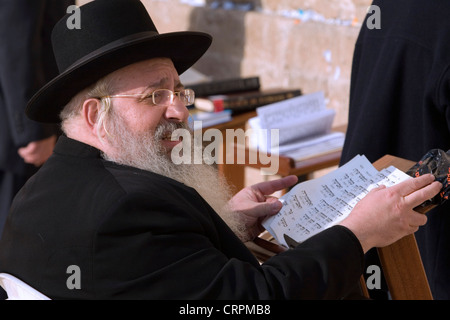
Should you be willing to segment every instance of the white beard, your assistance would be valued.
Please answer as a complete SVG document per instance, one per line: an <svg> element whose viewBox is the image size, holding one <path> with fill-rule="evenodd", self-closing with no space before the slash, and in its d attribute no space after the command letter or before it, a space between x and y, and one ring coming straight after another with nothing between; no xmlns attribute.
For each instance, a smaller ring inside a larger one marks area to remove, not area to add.
<svg viewBox="0 0 450 320"><path fill-rule="evenodd" d="M165 137L170 136L175 129L183 128L190 131L192 137L193 134L186 124L169 122L165 121L159 124L154 134L150 132L143 134L137 134L130 129L120 117L113 111L108 124L108 132L107 141L114 151L108 154L103 153L103 157L107 160L120 164L126 165L153 172L175 180L195 189L222 218L236 234L236 235L242 239L246 237L242 224L235 213L228 209L228 201L232 196L232 192L228 184L215 167L205 164L174 164L170 158L170 154L163 148L160 142ZM191 159L194 159L193 154Z"/></svg>

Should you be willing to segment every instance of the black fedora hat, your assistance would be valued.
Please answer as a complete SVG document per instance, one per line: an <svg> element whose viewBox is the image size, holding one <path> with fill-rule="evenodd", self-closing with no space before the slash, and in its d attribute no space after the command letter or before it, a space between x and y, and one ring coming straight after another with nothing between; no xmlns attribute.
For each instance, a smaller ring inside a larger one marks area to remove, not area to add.
<svg viewBox="0 0 450 320"><path fill-rule="evenodd" d="M80 29L69 29L67 22L71 14L66 15L55 26L52 33L52 41L55 58L59 69L59 75L41 88L29 101L26 108L26 113L29 118L38 122L55 123L60 121L59 114L63 107L79 92L108 74L130 64L144 60L159 57L167 57L172 60L178 73L181 74L194 64L208 49L212 41L211 36L205 33L185 31L159 34L144 5L138 0L95 0L80 7Z"/></svg>

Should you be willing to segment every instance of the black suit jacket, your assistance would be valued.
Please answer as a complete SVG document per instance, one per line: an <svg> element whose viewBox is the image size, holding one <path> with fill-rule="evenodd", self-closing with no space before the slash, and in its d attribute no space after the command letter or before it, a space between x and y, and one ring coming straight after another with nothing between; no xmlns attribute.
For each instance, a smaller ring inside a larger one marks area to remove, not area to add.
<svg viewBox="0 0 450 320"><path fill-rule="evenodd" d="M368 29L364 21L355 47L351 83L349 122L341 163L345 163L358 154L364 154L372 162L387 154L418 161L428 150L438 148L446 151L450 149L450 41L450 2L446 0L376 0L372 3L380 7L381 15L381 29ZM416 236L432 292L435 299L450 299L450 201L428 213L428 223L417 232Z"/></svg>
<svg viewBox="0 0 450 320"><path fill-rule="evenodd" d="M37 174L33 176L15 198L0 244L0 271L13 274L53 299L81 298L86 299L214 299L339 298L345 296L357 283L362 272L363 256L361 246L353 234L345 227L334 227L305 242L297 248L277 256L260 265L253 255L195 190L169 178L130 167L122 166L103 160L98 150L75 140L62 137L58 141L54 153ZM73 265L78 266L81 274L81 289L69 289L66 282L72 274L67 268Z"/></svg>

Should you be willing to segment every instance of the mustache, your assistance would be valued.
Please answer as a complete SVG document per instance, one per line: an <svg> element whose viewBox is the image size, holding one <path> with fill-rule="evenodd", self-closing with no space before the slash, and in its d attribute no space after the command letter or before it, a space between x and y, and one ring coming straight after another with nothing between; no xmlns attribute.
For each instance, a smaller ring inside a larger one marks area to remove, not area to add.
<svg viewBox="0 0 450 320"><path fill-rule="evenodd" d="M156 141L163 139L164 137L171 136L173 132L174 131L178 129L183 129L187 130L192 133L192 130L187 123L181 122L172 122L164 120L159 124L158 125L155 130L154 137Z"/></svg>

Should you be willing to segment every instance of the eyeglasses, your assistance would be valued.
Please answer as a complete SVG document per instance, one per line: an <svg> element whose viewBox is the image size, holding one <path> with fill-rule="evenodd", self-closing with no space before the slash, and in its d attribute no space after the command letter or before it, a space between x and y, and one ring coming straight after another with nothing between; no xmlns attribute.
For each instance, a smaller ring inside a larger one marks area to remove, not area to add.
<svg viewBox="0 0 450 320"><path fill-rule="evenodd" d="M158 89L147 95L141 94L131 94L115 95L105 96L101 98L112 98L121 97L125 98L140 97L142 102L147 102L154 105L161 106L166 106L172 104L175 96L176 95L185 106L191 105L194 103L195 95L194 91L191 89L185 89L175 92L168 89Z"/></svg>

